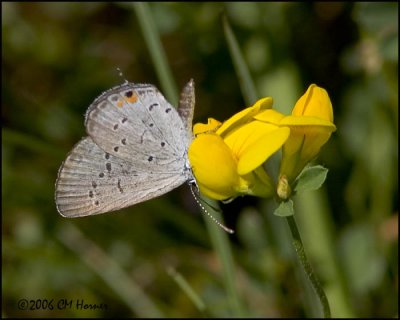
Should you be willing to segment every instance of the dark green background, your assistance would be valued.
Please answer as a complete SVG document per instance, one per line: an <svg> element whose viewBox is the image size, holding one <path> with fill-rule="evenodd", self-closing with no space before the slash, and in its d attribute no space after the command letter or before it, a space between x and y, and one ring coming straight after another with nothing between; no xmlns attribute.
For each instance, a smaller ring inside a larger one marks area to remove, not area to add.
<svg viewBox="0 0 400 320"><path fill-rule="evenodd" d="M142 300L143 295L158 307L161 316L196 317L203 316L168 274L169 268L175 268L201 297L213 316L229 316L219 261L212 247L198 207L186 185L161 197L112 214L69 220L57 214L54 202L54 184L59 166L72 146L85 134L83 122L86 109L96 96L107 89L122 82L116 68L121 68L126 79L133 82L153 83L162 90L131 3L2 3L2 316L22 317L151 316L151 312ZM334 316L398 317L398 3L241 3L149 3L174 77L180 88L192 77L196 84L195 121L205 121L209 115L222 121L246 106L244 102L223 32L220 15L225 12L236 36L256 85L259 96L273 96L275 108L287 114L310 83L315 83L327 90L332 100L337 130L322 151L317 162L330 169L323 189L296 197L296 216L313 266L325 285ZM223 207L225 222L238 232L230 238L235 259L238 291L251 316L278 317L312 316L306 303L310 298L302 286L290 244L282 240L283 229L278 217L272 216L272 206L266 201L245 197ZM107 310L19 310L17 304L20 299L83 300L88 303L107 304ZM319 235L320 226L315 224L314 214L321 214L329 234ZM119 282L142 291L136 297L125 293ZM339 282L332 276L329 261L333 261L341 277ZM88 255L97 261L97 272L84 262ZM124 301L124 295L138 303L134 307ZM112 263L124 275L117 273L108 263ZM338 290L345 303L335 298Z"/></svg>

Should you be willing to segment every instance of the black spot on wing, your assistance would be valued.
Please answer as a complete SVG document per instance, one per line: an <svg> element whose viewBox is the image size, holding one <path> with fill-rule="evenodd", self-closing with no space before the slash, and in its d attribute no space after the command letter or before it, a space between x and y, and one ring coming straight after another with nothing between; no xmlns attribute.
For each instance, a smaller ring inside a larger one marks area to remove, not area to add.
<svg viewBox="0 0 400 320"><path fill-rule="evenodd" d="M121 179L118 179L118 181L117 186L121 194L122 192L123 194L123 190L121 186Z"/></svg>
<svg viewBox="0 0 400 320"><path fill-rule="evenodd" d="M158 103L154 103L152 104L148 107L149 111L151 111L156 107L160 105Z"/></svg>

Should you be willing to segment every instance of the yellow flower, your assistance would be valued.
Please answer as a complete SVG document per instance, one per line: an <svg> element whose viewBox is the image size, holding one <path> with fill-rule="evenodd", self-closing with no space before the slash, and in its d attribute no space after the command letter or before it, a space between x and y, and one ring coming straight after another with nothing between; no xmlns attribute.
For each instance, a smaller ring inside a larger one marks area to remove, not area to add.
<svg viewBox="0 0 400 320"><path fill-rule="evenodd" d="M268 97L258 100L254 105L239 112L223 123L210 117L207 124L196 124L193 129L196 138L189 147L188 156L200 191L211 198L219 200L224 200L245 194L266 197L272 196L274 188L272 181L261 165L282 146L282 157L277 185L277 193L279 197L284 199L289 198L293 182L308 162L318 155L322 146L326 143L336 128L333 122L333 109L328 93L324 89L312 84L301 98L296 103L291 115L286 116L272 109L272 98Z"/></svg>
<svg viewBox="0 0 400 320"><path fill-rule="evenodd" d="M266 110L256 115L255 119L269 123L290 128L290 135L283 147L282 159L280 166L280 181L287 181L291 185L294 180L303 169L307 163L317 156L321 148L328 140L336 128L333 122L333 111L330 99L326 90L315 85L311 84L305 94L298 100L293 109L291 115L285 116L273 110Z"/></svg>
<svg viewBox="0 0 400 320"><path fill-rule="evenodd" d="M247 194L263 197L268 197L272 195L274 189L272 181L261 165L283 145L289 135L289 128L253 119L255 116L264 110L269 110L272 105L272 98L268 97L259 100L252 106L236 114L222 124L217 120L210 118L207 124L196 124L193 129L195 137L188 151L189 160L200 191L205 195L216 200L224 200Z"/></svg>

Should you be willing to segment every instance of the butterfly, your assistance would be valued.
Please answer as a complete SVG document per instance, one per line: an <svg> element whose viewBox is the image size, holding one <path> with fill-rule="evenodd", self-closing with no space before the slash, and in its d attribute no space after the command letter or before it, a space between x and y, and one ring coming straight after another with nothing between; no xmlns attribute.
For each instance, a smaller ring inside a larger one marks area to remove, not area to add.
<svg viewBox="0 0 400 320"><path fill-rule="evenodd" d="M184 87L181 93L178 109L174 108L159 91L156 87L150 84L138 84L127 82L105 91L89 106L85 116L85 125L88 136L81 139L74 147L60 167L55 188L55 201L58 212L65 217L77 217L94 215L117 210L160 196L176 188L186 182L196 183L188 159L188 147L193 139L192 130L192 122L195 102L194 81L190 80Z"/></svg>

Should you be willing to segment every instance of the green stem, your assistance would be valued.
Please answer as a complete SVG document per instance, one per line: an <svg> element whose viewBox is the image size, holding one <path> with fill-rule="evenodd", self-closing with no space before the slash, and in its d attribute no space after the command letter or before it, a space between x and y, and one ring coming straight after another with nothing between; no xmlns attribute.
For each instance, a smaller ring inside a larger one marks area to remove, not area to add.
<svg viewBox="0 0 400 320"><path fill-rule="evenodd" d="M329 303L327 299L326 295L322 287L309 262L308 261L296 222L293 215L286 218L288 225L289 225L292 237L293 238L292 243L303 268L323 308L323 313L325 318L330 318L331 316Z"/></svg>
<svg viewBox="0 0 400 320"><path fill-rule="evenodd" d="M242 304L237 287L236 281L235 270L234 266L235 266L233 254L229 241L228 233L222 230L211 218L204 214L204 219L215 251L220 260L222 269L223 282L225 286L228 298L228 304L230 308L228 316L231 317L247 317L247 312ZM208 212L217 220L222 222L223 220L221 213L213 208L218 208L218 202L210 199L202 195L203 202Z"/></svg>

